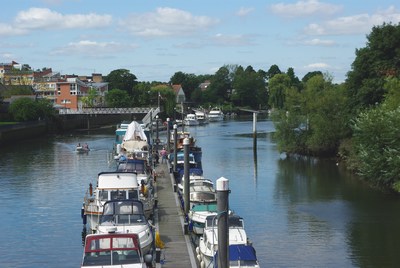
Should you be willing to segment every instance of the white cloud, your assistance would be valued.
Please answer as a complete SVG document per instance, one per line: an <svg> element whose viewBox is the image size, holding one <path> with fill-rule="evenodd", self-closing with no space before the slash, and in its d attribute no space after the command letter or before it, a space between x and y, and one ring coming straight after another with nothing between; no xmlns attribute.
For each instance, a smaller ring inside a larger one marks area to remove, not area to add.
<svg viewBox="0 0 400 268"><path fill-rule="evenodd" d="M385 22L400 23L400 12L394 7L392 6L387 9L382 11L378 11L374 14L371 15L367 14L358 14L353 16L341 17L333 20L329 20L324 22L320 24L309 24L304 30L306 34L313 35L330 35L353 34L366 34L370 32L373 26L381 25Z"/></svg>
<svg viewBox="0 0 400 268"><path fill-rule="evenodd" d="M212 37L211 39L213 42L214 43L218 45L231 46L235 46L250 45L251 43L249 38L245 36L241 35L224 35L219 33Z"/></svg>
<svg viewBox="0 0 400 268"><path fill-rule="evenodd" d="M15 19L15 27L23 29L49 29L72 28L95 28L107 26L111 23L112 19L111 15L100 15L92 13L88 14L70 14L65 15L51 10L47 8L34 8L34 7L24 11L20 11L17 15Z"/></svg>
<svg viewBox="0 0 400 268"><path fill-rule="evenodd" d="M321 69L326 68L324 69L331 67L328 64L324 63L311 63L313 64L309 64L305 66L304 67L304 68L309 69L319 69L323 68Z"/></svg>
<svg viewBox="0 0 400 268"><path fill-rule="evenodd" d="M332 15L342 10L342 6L326 3L321 2L317 0L307 0L303 1L299 1L293 4L289 4L281 3L270 5L270 9L273 13L283 17L289 18L304 17L314 15L324 16L327 15Z"/></svg>
<svg viewBox="0 0 400 268"><path fill-rule="evenodd" d="M324 40L316 38L315 39L307 40L302 41L302 44L312 46L332 46L336 45L336 42L332 40Z"/></svg>
<svg viewBox="0 0 400 268"><path fill-rule="evenodd" d="M237 16L243 17L248 15L254 11L254 8L249 8L241 7L236 13Z"/></svg>
<svg viewBox="0 0 400 268"><path fill-rule="evenodd" d="M164 36L174 36L189 35L200 30L202 30L212 26L218 23L218 20L205 16L195 16L186 11L172 8L165 7L163 8L157 8L155 12L147 13L139 15L135 14L131 15L128 19L121 21L121 25L124 29L141 36L151 37Z"/></svg>
<svg viewBox="0 0 400 268"><path fill-rule="evenodd" d="M12 26L8 24L0 23L0 36L5 36L20 35L25 33L27 31L20 29L16 29Z"/></svg>
<svg viewBox="0 0 400 268"><path fill-rule="evenodd" d="M66 54L64 55L79 54L83 54L88 56L97 57L101 57L106 55L115 54L116 51L119 52L129 51L133 49L137 48L137 45L128 45L115 42L99 42L87 40L83 40L78 42L72 42L65 46L53 51L51 54L55 55Z"/></svg>

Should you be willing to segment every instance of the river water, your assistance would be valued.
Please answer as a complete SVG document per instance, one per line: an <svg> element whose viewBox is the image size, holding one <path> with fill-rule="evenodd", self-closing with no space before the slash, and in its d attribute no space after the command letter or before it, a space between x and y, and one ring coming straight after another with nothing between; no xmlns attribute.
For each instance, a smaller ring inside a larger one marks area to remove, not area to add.
<svg viewBox="0 0 400 268"><path fill-rule="evenodd" d="M229 199L230 208L244 218L246 231L255 248L262 267L397 267L399 259L398 248L400 233L400 198L369 187L350 175L339 165L332 161L306 158L287 158L278 152L271 135L274 129L272 121L262 120L257 123L258 136L257 151L253 150L252 121L227 121L189 128L192 135L196 137L198 145L202 147L204 175L215 182L220 176L229 179L230 194ZM113 170L108 157L114 139L113 130L53 137L18 143L11 147L1 148L0 161L0 206L1 210L0 267L79 267L82 256L82 223L80 212L84 194L90 182L95 182L98 172ZM88 154L75 154L74 149L78 142L90 144L91 150ZM172 257L166 251L166 261Z"/></svg>

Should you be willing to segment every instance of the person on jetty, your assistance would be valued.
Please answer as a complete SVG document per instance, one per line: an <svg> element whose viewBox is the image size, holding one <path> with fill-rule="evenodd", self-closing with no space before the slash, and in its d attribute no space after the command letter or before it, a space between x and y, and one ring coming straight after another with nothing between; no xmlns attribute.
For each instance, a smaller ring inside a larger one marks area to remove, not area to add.
<svg viewBox="0 0 400 268"><path fill-rule="evenodd" d="M161 151L160 152L161 159L161 163L166 163L167 156L167 152L164 147L163 147Z"/></svg>

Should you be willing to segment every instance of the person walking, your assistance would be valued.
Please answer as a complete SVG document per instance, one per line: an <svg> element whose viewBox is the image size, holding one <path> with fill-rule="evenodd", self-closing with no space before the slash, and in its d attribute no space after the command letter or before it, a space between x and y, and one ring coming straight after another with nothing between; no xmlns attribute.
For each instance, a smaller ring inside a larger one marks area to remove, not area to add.
<svg viewBox="0 0 400 268"><path fill-rule="evenodd" d="M161 163L166 163L167 157L167 152L164 147L160 152L161 160L162 158Z"/></svg>

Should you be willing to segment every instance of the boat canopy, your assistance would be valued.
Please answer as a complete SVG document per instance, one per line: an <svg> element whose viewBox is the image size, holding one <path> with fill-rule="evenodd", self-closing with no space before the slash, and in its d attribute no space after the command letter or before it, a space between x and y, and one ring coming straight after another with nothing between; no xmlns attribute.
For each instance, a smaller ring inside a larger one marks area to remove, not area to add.
<svg viewBox="0 0 400 268"><path fill-rule="evenodd" d="M241 245L229 245L229 257L231 264L235 264L239 261L243 267L258 267L257 262L256 252L253 246L249 245L245 245L239 244ZM214 267L218 267L218 261L214 261ZM217 260L218 258L218 251L215 255L214 259Z"/></svg>
<svg viewBox="0 0 400 268"><path fill-rule="evenodd" d="M127 130L124 137L124 141L133 140L140 140L148 142L147 141L147 137L143 129L139 123L135 121L132 121L128 126Z"/></svg>

